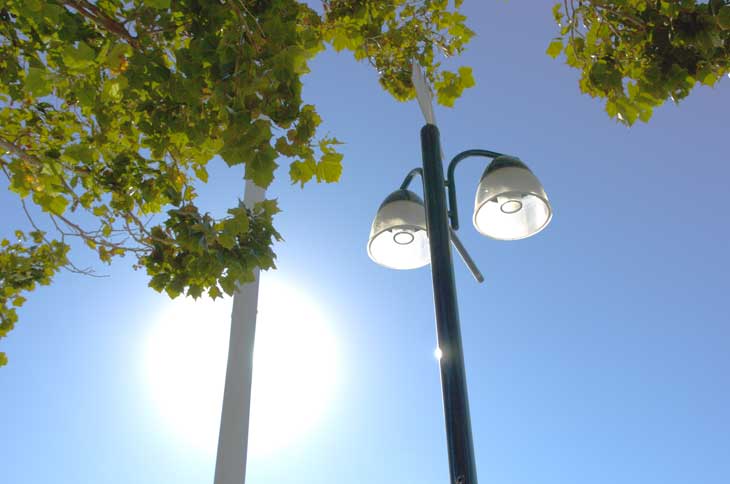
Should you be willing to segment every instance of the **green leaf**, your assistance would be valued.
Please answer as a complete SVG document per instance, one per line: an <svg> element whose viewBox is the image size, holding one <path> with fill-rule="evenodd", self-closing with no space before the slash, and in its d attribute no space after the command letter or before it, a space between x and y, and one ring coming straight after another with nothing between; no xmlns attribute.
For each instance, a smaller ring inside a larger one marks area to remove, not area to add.
<svg viewBox="0 0 730 484"><path fill-rule="evenodd" d="M461 78L461 84L463 88L469 88L474 87L476 83L473 75L472 68L467 66L463 66L458 69L458 72Z"/></svg>
<svg viewBox="0 0 730 484"><path fill-rule="evenodd" d="M65 9L59 5L55 5L51 3L45 2L43 5L43 9L42 13L43 17L53 24L57 24L59 22L61 15L65 14Z"/></svg>
<svg viewBox="0 0 730 484"><path fill-rule="evenodd" d="M203 183L207 183L208 179L208 173L205 167L203 166L199 166L194 169L195 174Z"/></svg>
<svg viewBox="0 0 730 484"><path fill-rule="evenodd" d="M552 9L552 12L555 22L559 24L561 23L563 15L561 11L561 9L562 5L559 3L555 3Z"/></svg>
<svg viewBox="0 0 730 484"><path fill-rule="evenodd" d="M218 236L218 240L221 246L222 246L227 249L232 249L235 245L235 239L233 235L229 233L222 233L222 234Z"/></svg>
<svg viewBox="0 0 730 484"><path fill-rule="evenodd" d="M617 106L614 102L610 100L606 102L605 109L610 118L614 118L617 116L618 112Z"/></svg>
<svg viewBox="0 0 730 484"><path fill-rule="evenodd" d="M93 163L94 159L93 153L87 145L83 144L75 144L67 146L64 150L64 155L67 156L76 162L81 162L89 164Z"/></svg>
<svg viewBox="0 0 730 484"><path fill-rule="evenodd" d="M557 58L563 50L563 44L562 39L556 37L550 44L545 52L553 58Z"/></svg>
<svg viewBox="0 0 730 484"><path fill-rule="evenodd" d="M62 195L57 195L59 196L52 197L48 206L49 211L57 215L63 215L68 204L68 200Z"/></svg>
<svg viewBox="0 0 730 484"><path fill-rule="evenodd" d="M109 68L116 71L120 70L127 57L131 56L132 52L131 48L128 44L124 43L120 43L115 45L108 53L106 59L106 63Z"/></svg>
<svg viewBox="0 0 730 484"><path fill-rule="evenodd" d="M337 182L341 176L342 170L342 163L343 155L335 152L326 153L322 156L321 160L317 165L317 170L316 172L318 181L321 180L330 183Z"/></svg>
<svg viewBox="0 0 730 484"><path fill-rule="evenodd" d="M640 105L639 119L644 122L648 122L652 116L653 112L653 109L648 105Z"/></svg>
<svg viewBox="0 0 730 484"><path fill-rule="evenodd" d="M155 9L161 10L170 8L171 2L171 0L144 0L144 4L151 7Z"/></svg>
<svg viewBox="0 0 730 484"><path fill-rule="evenodd" d="M30 68L24 84L25 91L32 95L34 97L43 97L52 94L52 88L47 71L41 68L31 67Z"/></svg>
<svg viewBox="0 0 730 484"><path fill-rule="evenodd" d="M718 77L714 72L710 72L708 73L702 77L701 82L706 85L709 86L714 86L718 79Z"/></svg>
<svg viewBox="0 0 730 484"><path fill-rule="evenodd" d="M67 67L76 70L83 70L90 66L94 60L96 55L95 51L84 41L79 41L77 46L68 45L63 48L62 55L64 63Z"/></svg>
<svg viewBox="0 0 730 484"><path fill-rule="evenodd" d="M26 7L27 7L30 11L37 12L41 10L43 5L41 1L42 0L25 0Z"/></svg>
<svg viewBox="0 0 730 484"><path fill-rule="evenodd" d="M435 83L435 85L437 96L437 101L441 104L448 107L453 107L455 100L460 96L463 91L464 87L461 77L451 72L446 71L442 73L442 78Z"/></svg>
<svg viewBox="0 0 730 484"><path fill-rule="evenodd" d="M317 168L316 164L313 159L311 159L304 161L295 161L290 164L290 169L289 173L292 184L300 183L301 188L307 182L313 178L316 172Z"/></svg>
<svg viewBox="0 0 730 484"><path fill-rule="evenodd" d="M719 10L717 17L720 27L724 30L730 29L730 6L726 5Z"/></svg>
<svg viewBox="0 0 730 484"><path fill-rule="evenodd" d="M118 77L106 80L103 85L103 94L102 99L106 101L113 102L121 100L123 94L123 90L127 87L128 83L126 77L122 76L118 76Z"/></svg>
<svg viewBox="0 0 730 484"><path fill-rule="evenodd" d="M254 207L254 210L261 211L267 215L272 216L279 212L278 203L276 199L269 199L261 202L257 202Z"/></svg>
<svg viewBox="0 0 730 484"><path fill-rule="evenodd" d="M249 222L247 210L243 207L239 207L234 209L229 209L227 212L233 216L224 222L224 230L234 234L241 235L245 234L249 229Z"/></svg>
<svg viewBox="0 0 730 484"><path fill-rule="evenodd" d="M274 171L278 165L275 163L276 155L276 151L270 145L266 144L259 149L254 156L254 158L246 163L245 179L251 180L260 187L265 188L273 181L274 175Z"/></svg>
<svg viewBox="0 0 730 484"><path fill-rule="evenodd" d="M203 289L202 287L196 284L191 284L188 289L187 294L188 295L193 297L193 299L197 299L202 295Z"/></svg>
<svg viewBox="0 0 730 484"><path fill-rule="evenodd" d="M347 48L349 44L349 39L346 31L341 30L332 38L331 43L336 52L339 52Z"/></svg>
<svg viewBox="0 0 730 484"><path fill-rule="evenodd" d="M280 136L275 143L275 149L280 153L285 156L296 156L296 151L294 145L289 144L284 136Z"/></svg>

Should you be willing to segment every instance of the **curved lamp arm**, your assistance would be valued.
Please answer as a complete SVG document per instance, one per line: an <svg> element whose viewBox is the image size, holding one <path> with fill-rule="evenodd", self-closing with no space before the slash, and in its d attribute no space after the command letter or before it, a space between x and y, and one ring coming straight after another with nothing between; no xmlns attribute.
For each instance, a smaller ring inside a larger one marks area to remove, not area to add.
<svg viewBox="0 0 730 484"><path fill-rule="evenodd" d="M475 149L464 151L456 155L451 161L448 166L447 175L448 194L449 206L449 215L451 226L453 230L458 230L459 226L458 211L454 171L457 164L468 157L485 157L493 159L504 155L500 153L487 150Z"/></svg>
<svg viewBox="0 0 730 484"><path fill-rule="evenodd" d="M480 283L484 281L484 277L478 268L466 249L461 242L453 229L449 226L450 239L465 264L469 269L475 279ZM418 175L423 179L423 172L422 168L413 168L406 176L400 187L401 191L407 189L415 176Z"/></svg>
<svg viewBox="0 0 730 484"><path fill-rule="evenodd" d="M413 178L417 175L419 175L423 180L423 172L422 168L415 168L409 172L406 176L400 187L401 191L407 189L411 182Z"/></svg>

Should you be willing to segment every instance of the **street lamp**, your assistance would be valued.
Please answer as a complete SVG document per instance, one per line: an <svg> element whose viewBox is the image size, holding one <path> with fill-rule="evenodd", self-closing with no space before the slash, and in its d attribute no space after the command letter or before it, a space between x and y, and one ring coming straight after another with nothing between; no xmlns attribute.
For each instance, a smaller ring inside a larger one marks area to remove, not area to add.
<svg viewBox="0 0 730 484"><path fill-rule="evenodd" d="M378 264L394 269L413 269L431 263L438 347L451 484L477 484L468 402L467 388L450 243L454 245L478 281L483 281L481 275L456 235L459 225L454 169L463 160L470 157L484 157L493 159L482 176L476 192L473 224L480 233L499 240L516 240L532 236L546 227L552 216L550 203L540 182L524 163L517 158L486 150L469 150L456 155L449 163L447 181L444 180L438 127L427 123L421 130L423 169L417 168L408 173L400 188L387 197L381 205L373 222L368 245L368 256ZM417 195L407 189L415 175L422 176L425 205Z"/></svg>

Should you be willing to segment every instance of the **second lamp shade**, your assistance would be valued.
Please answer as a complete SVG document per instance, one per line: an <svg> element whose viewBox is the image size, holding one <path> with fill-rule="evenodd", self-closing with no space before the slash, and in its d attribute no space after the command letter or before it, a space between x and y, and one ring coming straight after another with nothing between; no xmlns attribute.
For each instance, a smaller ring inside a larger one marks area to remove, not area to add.
<svg viewBox="0 0 730 484"><path fill-rule="evenodd" d="M549 223L552 213L547 196L540 182L524 163L514 157L502 156L495 159L484 172L476 193L474 215L474 227L484 235L501 240L516 240L526 238L539 232Z"/></svg>

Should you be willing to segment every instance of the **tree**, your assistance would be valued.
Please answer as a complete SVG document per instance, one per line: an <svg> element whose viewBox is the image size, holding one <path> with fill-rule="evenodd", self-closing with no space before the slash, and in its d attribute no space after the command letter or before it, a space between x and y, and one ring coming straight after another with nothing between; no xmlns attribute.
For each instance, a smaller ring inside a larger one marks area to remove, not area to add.
<svg viewBox="0 0 730 484"><path fill-rule="evenodd" d="M18 195L33 230L0 241L0 337L7 335L17 320L16 309L38 284L49 284L60 269L88 272L71 264L68 241L79 238L106 264L116 257L134 256L135 268L146 269L152 289L166 292L170 297L232 294L236 285L251 280L253 268L274 268L273 241L281 238L272 223L277 201L267 200L250 209L238 204L219 220L197 207L195 185L207 181L206 164L218 155L230 166L245 165L245 177L265 188L272 181L278 158L290 158L289 175L293 183L337 182L342 169L337 138L316 135L321 119L313 105L302 103L301 76L308 72L308 61L327 46L351 51L357 60L369 62L379 71L381 87L401 101L415 96L410 80L410 64L413 59L422 64L441 104L449 105L474 82L468 67L451 72L442 69L436 55L457 56L472 35L459 11L461 0L450 6L448 0L323 0L321 13L296 0L0 0L0 166L10 189ZM31 203L40 208L52 233L45 232L26 206ZM157 224L151 216L163 213L164 219ZM7 361L0 353L0 366Z"/></svg>
<svg viewBox="0 0 730 484"><path fill-rule="evenodd" d="M730 73L730 1L712 0L703 3L693 0L577 0L566 0L553 7L554 17L560 28L560 35L550 43L546 52L554 58L564 52L567 64L581 71L580 88L582 92L604 99L606 112L626 125L631 125L638 119L646 122L650 119L653 109L669 99L677 103L688 95L696 84L714 86L722 76Z"/></svg>

